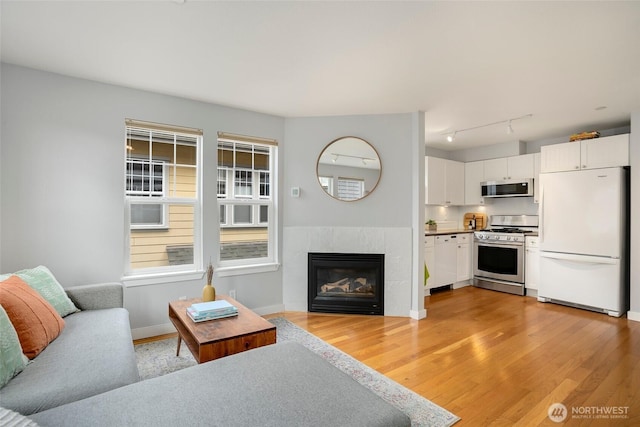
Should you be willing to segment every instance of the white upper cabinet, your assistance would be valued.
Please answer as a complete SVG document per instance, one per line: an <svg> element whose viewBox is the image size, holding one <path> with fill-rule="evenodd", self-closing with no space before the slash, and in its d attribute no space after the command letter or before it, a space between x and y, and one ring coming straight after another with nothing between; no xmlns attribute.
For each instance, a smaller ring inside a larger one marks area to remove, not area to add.
<svg viewBox="0 0 640 427"><path fill-rule="evenodd" d="M484 161L476 161L474 162L469 162L465 163L465 188L464 192L465 196L465 205L484 205L484 199L482 196L481 187L480 183L484 181Z"/></svg>
<svg viewBox="0 0 640 427"><path fill-rule="evenodd" d="M541 173L610 167L625 166L629 166L629 134L623 134L614 136L543 146L541 148Z"/></svg>
<svg viewBox="0 0 640 427"><path fill-rule="evenodd" d="M534 177L534 154L526 154L524 155L514 156L503 158L493 159L484 161L484 181L501 181L517 179L529 179Z"/></svg>
<svg viewBox="0 0 640 427"><path fill-rule="evenodd" d="M425 203L435 205L464 205L465 168L464 163L427 156L425 159Z"/></svg>
<svg viewBox="0 0 640 427"><path fill-rule="evenodd" d="M629 134L622 134L609 137L581 141L581 168L586 169L604 168L608 167L629 166Z"/></svg>

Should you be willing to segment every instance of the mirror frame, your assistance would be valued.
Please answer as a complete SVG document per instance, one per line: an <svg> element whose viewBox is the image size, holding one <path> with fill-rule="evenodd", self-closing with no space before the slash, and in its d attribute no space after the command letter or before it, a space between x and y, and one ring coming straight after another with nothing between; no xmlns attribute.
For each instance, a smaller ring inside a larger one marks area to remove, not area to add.
<svg viewBox="0 0 640 427"><path fill-rule="evenodd" d="M355 136L344 136L333 140L324 147L317 159L316 164L316 179L322 190L325 194L336 200L344 202L354 202L362 200L370 195L378 186L382 177L382 163L380 155L374 146L365 139ZM380 166L377 179L375 183L367 193L358 199L342 199L327 192L320 181L320 176L319 171L321 158L332 145L344 139L353 139L358 140L365 144L372 149Z"/></svg>

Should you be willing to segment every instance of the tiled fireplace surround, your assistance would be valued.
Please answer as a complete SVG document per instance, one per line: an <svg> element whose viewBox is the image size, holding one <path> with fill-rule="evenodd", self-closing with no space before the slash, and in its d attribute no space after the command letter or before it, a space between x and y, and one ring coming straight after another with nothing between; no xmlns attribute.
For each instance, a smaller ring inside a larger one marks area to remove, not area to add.
<svg viewBox="0 0 640 427"><path fill-rule="evenodd" d="M411 281L412 237L410 228L380 227L285 227L283 233L283 299L286 311L307 311L307 253L313 252L356 253L385 253L385 292L384 313L388 316L409 316L411 308Z"/></svg>

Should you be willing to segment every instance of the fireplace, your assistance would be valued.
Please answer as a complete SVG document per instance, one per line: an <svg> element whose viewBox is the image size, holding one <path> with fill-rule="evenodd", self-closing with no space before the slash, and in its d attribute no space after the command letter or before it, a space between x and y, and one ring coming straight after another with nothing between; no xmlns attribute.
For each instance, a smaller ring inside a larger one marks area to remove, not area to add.
<svg viewBox="0 0 640 427"><path fill-rule="evenodd" d="M384 254L325 253L308 253L308 310L312 312L384 315Z"/></svg>

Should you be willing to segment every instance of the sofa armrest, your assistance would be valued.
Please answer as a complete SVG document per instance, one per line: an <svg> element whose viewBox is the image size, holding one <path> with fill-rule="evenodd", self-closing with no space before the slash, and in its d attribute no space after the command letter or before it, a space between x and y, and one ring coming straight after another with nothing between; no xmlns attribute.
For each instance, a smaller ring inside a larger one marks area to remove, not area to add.
<svg viewBox="0 0 640 427"><path fill-rule="evenodd" d="M69 297L78 308L82 310L92 310L112 308L121 308L124 306L123 301L123 285L119 283L106 283L102 284L85 285L72 287L64 289Z"/></svg>

